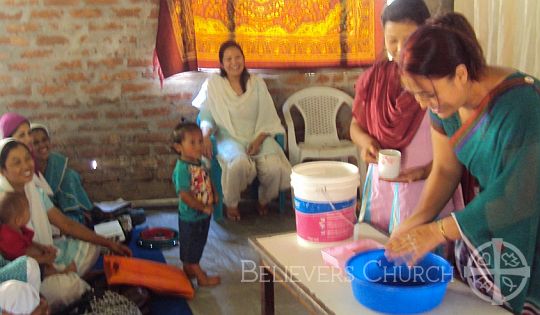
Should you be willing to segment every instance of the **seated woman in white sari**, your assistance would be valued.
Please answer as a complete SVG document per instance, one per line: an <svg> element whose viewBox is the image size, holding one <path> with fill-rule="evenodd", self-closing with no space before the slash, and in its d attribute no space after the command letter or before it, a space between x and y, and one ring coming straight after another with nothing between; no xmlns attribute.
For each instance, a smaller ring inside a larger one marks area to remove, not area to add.
<svg viewBox="0 0 540 315"><path fill-rule="evenodd" d="M291 167L281 148L273 136L279 133L284 133L284 129L278 116L272 99L264 82L260 77L248 73L244 63L244 55L239 44L233 41L227 41L221 45L219 52L220 68L221 74L212 76L196 98L201 101L200 125L203 132L205 156L211 157L212 153L211 134L215 132L217 144L217 157L222 169L223 202L226 206L226 214L229 219L237 221L241 218L238 208L241 193L257 176L260 183L258 195L259 212L262 216L268 212L267 204L279 195L279 191L290 188L290 179Z"/></svg>
<svg viewBox="0 0 540 315"><path fill-rule="evenodd" d="M67 218L61 211L54 206L43 190L32 181L34 174L34 163L29 149L22 143L12 138L0 139L0 191L12 191L23 192L28 200L30 207L31 216L29 226L34 232L33 241L46 245L54 246L58 249L55 266L59 268L64 268L73 261L77 268L77 273L60 274L45 278L41 285L40 292L48 301L52 308L70 303L82 295L88 286L79 276L84 275L95 263L99 255L99 249L96 245L106 247L114 253L124 255L131 255L130 249L123 245L104 238L96 234L84 226ZM64 235L53 239L51 225L55 226Z"/></svg>

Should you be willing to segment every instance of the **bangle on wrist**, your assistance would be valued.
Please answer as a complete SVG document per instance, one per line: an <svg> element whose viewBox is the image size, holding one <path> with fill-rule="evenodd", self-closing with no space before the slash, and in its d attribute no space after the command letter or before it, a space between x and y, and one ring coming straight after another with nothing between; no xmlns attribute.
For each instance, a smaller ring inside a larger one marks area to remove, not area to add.
<svg viewBox="0 0 540 315"><path fill-rule="evenodd" d="M444 223L443 225L443 220L438 220L437 223L438 228L441 234L445 240L446 241L451 241L448 237L445 232Z"/></svg>

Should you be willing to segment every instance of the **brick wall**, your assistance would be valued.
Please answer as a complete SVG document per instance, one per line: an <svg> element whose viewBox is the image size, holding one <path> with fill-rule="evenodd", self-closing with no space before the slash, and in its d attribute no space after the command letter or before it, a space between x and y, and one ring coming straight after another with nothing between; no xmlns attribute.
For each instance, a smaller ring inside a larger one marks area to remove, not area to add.
<svg viewBox="0 0 540 315"><path fill-rule="evenodd" d="M207 74L194 72L181 74L165 82L163 89L153 76L151 63L157 25L158 0L0 0L0 112L15 111L27 116L33 121L47 124L51 132L53 147L70 158L71 167L79 171L91 198L95 200L108 200L120 197L127 199L149 199L175 196L170 179L175 156L169 153L168 133L182 115L194 119L198 110L190 105ZM361 69L343 70L336 69L311 72L289 71L264 71L260 73L265 79L279 111L286 98L299 89L313 84L333 86L353 95L353 85ZM95 171L90 168L91 160L96 160L99 166Z"/></svg>
<svg viewBox="0 0 540 315"><path fill-rule="evenodd" d="M151 64L157 26L158 0L0 0L0 112L15 111L27 116L33 121L46 124L51 130L53 148L69 156L71 166L79 171L92 200L107 200L120 197L128 199L149 199L175 196L170 179L175 156L169 153L168 133L182 115L194 119L198 110L190 105L207 74L194 72L181 74L166 81L162 90L158 80L153 77ZM354 82L360 71L325 70L311 73L276 71L262 72L278 109L293 91L312 84L336 86L352 95ZM90 166L92 160L97 160L98 168L93 171Z"/></svg>

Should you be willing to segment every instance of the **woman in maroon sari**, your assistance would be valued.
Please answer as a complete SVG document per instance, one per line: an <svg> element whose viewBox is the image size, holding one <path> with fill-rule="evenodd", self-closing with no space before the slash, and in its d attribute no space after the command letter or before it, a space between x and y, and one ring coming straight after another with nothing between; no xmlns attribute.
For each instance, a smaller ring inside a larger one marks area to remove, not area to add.
<svg viewBox="0 0 540 315"><path fill-rule="evenodd" d="M416 102L413 96L403 90L401 86L396 59L403 43L413 32L429 18L429 12L423 0L395 0L383 11L382 20L388 57L377 62L360 76L356 84L356 93L353 108L353 117L350 128L351 138L359 148L363 160L369 164L364 186L361 210L361 220L370 223L380 229L391 232L412 213L431 167L432 155L429 118ZM402 156L400 176L391 182L379 179L377 164L377 157L379 149L396 149L401 151ZM459 190L455 197L446 205L444 213L463 208L463 201Z"/></svg>

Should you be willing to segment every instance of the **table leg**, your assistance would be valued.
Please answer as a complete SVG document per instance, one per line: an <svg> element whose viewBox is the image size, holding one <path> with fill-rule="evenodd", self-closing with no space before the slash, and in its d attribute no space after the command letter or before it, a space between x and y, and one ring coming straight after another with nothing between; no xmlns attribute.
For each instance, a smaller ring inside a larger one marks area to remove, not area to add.
<svg viewBox="0 0 540 315"><path fill-rule="evenodd" d="M274 277L267 267L263 267L261 271L262 272L261 277L261 315L275 315L274 308Z"/></svg>

